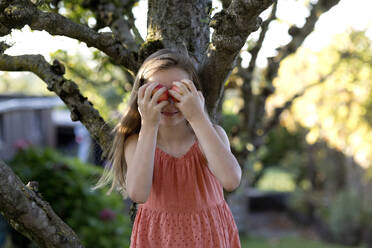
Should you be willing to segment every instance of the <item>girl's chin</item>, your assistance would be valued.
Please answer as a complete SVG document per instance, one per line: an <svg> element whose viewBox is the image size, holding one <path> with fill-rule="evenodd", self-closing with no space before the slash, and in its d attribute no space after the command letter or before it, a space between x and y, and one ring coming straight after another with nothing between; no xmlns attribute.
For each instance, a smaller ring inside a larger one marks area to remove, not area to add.
<svg viewBox="0 0 372 248"><path fill-rule="evenodd" d="M161 123L167 125L169 124L173 126L174 125L178 124L183 121L185 121L185 119L182 114L179 113L171 116L167 116L162 114L161 117Z"/></svg>

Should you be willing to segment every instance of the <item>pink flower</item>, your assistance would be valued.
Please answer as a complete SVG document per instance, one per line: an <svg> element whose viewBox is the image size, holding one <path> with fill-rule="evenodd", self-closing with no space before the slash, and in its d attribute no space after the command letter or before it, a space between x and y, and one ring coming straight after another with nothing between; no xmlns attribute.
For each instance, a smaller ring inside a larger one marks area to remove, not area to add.
<svg viewBox="0 0 372 248"><path fill-rule="evenodd" d="M32 143L27 140L23 139L18 139L20 140L16 140L13 144L14 147L18 150L23 150L30 146L31 144Z"/></svg>
<svg viewBox="0 0 372 248"><path fill-rule="evenodd" d="M111 209L106 208L102 210L101 209L100 215L100 219L104 221L109 221L114 219L116 215L115 214Z"/></svg>

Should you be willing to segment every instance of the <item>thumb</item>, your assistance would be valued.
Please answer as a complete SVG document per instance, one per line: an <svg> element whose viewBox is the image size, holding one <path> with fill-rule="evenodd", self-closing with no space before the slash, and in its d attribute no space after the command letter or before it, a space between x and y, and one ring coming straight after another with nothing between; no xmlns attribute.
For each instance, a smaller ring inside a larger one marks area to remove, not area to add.
<svg viewBox="0 0 372 248"><path fill-rule="evenodd" d="M168 101L162 101L154 107L155 109L159 111L169 103Z"/></svg>
<svg viewBox="0 0 372 248"><path fill-rule="evenodd" d="M203 102L203 104L205 100L203 95L201 91L198 91L198 94L200 98Z"/></svg>

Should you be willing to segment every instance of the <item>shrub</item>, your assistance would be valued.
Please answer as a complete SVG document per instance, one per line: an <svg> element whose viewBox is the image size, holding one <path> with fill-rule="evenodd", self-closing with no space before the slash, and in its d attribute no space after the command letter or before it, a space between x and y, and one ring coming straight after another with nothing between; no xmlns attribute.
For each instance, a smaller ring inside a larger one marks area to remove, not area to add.
<svg viewBox="0 0 372 248"><path fill-rule="evenodd" d="M35 181L39 182L39 192L46 201L50 203L55 212L75 231L80 238L82 243L86 247L129 247L131 228L129 216L125 212L124 203L122 197L117 194L106 195L107 188L102 190L91 191L90 188L98 179L102 172L102 168L92 165L83 163L76 158L65 157L57 152L48 148L44 149L32 147L27 148L29 149L20 150L9 163L12 168L25 184L30 181Z"/></svg>

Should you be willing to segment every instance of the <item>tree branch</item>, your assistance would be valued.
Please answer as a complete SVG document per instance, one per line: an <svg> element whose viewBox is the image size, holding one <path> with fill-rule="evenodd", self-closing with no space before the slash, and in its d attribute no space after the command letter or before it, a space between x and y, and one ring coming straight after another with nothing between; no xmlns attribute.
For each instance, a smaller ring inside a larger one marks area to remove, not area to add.
<svg viewBox="0 0 372 248"><path fill-rule="evenodd" d="M135 20L134 16L132 12L128 13L128 20L132 30L135 36L135 38L136 42L140 44L144 43L144 39L143 38L139 32L139 31L136 25L135 24Z"/></svg>
<svg viewBox="0 0 372 248"><path fill-rule="evenodd" d="M131 9L136 1L130 0L123 0L111 2L98 0L85 0L83 3L83 7L88 8L94 12L97 20L97 24L95 28L97 30L106 26L110 27L113 32L120 41L126 47L131 51L138 51L139 47L130 31L130 29L134 27L134 22L130 22L123 18L126 11L131 13Z"/></svg>
<svg viewBox="0 0 372 248"><path fill-rule="evenodd" d="M0 54L0 71L26 71L33 72L43 80L47 85L48 90L55 92L64 102L71 112L71 119L74 121L80 121L88 130L92 136L100 145L103 151L103 157L107 157L113 138L111 132L112 128L108 126L89 100L81 94L77 84L70 80L65 79L63 76L65 69L63 65L58 62L58 60L54 60L53 65L51 65L45 61L44 57L40 55L33 55L11 56L3 54Z"/></svg>
<svg viewBox="0 0 372 248"><path fill-rule="evenodd" d="M59 14L55 13L41 12L31 1L25 0L16 0L12 1L2 1L0 4L0 31L4 30L0 35L3 36L9 33L12 28L20 29L26 25L29 25L32 30L44 30L53 35L63 35L86 43L88 47L94 47L102 51L112 58L118 63L133 71L137 71L139 64L137 60L137 54L123 47L120 41L115 38L112 32L99 33L84 25L76 23L65 17Z"/></svg>
<svg viewBox="0 0 372 248"><path fill-rule="evenodd" d="M58 248L72 248L83 247L81 244L79 239L72 229L57 216L49 204L40 198L40 196L28 187L23 184L22 182L4 162L0 160L0 213L6 218L13 228L35 242L39 247L48 248L53 247Z"/></svg>
<svg viewBox="0 0 372 248"><path fill-rule="evenodd" d="M334 6L338 4L340 0L320 0L315 4L311 4L310 16L306 18L306 22L302 28L299 28L294 26L290 28L288 32L292 36L292 40L288 44L277 49L278 51L278 55L268 59L268 66L264 75L265 85L261 90L261 95L255 97L254 112L250 114L250 122L255 126L251 128L252 141L253 140L257 141L257 145L261 144L263 141L261 137L263 133L264 120L265 114L265 104L268 97L274 93L275 89L273 85L273 81L277 76L279 68L280 62L290 55L296 52L306 38L313 30L317 21L322 14L326 12Z"/></svg>
<svg viewBox="0 0 372 248"><path fill-rule="evenodd" d="M336 64L334 64L329 72L325 75L321 76L319 80L317 82L310 84L306 86L299 92L294 95L288 100L280 107L276 108L272 117L268 120L266 122L263 129L263 135L261 136L264 136L279 123L280 116L283 112L284 110L289 109L297 98L303 96L306 92L309 89L315 86L319 85L323 83L332 75L333 75L340 65L342 61L343 60L339 60Z"/></svg>
<svg viewBox="0 0 372 248"><path fill-rule="evenodd" d="M255 46L250 49L249 52L252 55L249 65L247 69L247 72L252 75L255 68L258 55L258 54L262 47L264 39L265 39L268 28L271 22L276 19L277 4L278 0L275 0L269 17L264 21L261 27L261 31L259 37L259 38L255 44ZM248 78L251 79L251 77Z"/></svg>
<svg viewBox="0 0 372 248"><path fill-rule="evenodd" d="M222 6L224 9L227 9L230 5L232 1L233 0L221 0Z"/></svg>
<svg viewBox="0 0 372 248"><path fill-rule="evenodd" d="M96 81L89 78L83 71L78 69L73 66L66 65L68 70L74 75L77 77L81 79L86 83L91 85L95 87L100 87L108 85L112 85L115 81L119 81L120 83L120 80L111 75L110 74L110 78L104 81ZM125 87L123 86L122 86L123 88Z"/></svg>
<svg viewBox="0 0 372 248"><path fill-rule="evenodd" d="M288 44L277 49L278 53L277 56L269 58L269 62L268 69L266 75L267 81L271 82L277 75L278 70L280 62L285 58L291 54L295 53L309 34L313 31L316 23L321 15L329 10L340 2L340 0L320 0L315 4L311 4L310 15L306 19L306 21L302 28L299 28L293 25L287 32L292 36L292 40Z"/></svg>
<svg viewBox="0 0 372 248"><path fill-rule="evenodd" d="M271 13L267 20L264 21L262 25L262 29L258 40L253 48L249 50L251 56L252 56L248 67L245 71L242 67L240 62L238 65L238 74L242 76L244 79L242 90L242 94L244 102L245 108L244 106L243 119L243 123L247 123L245 124L246 130L252 130L254 125L254 118L250 118L254 116L255 106L255 102L256 104L255 97L252 93L252 86L253 74L256 67L256 63L258 56L258 54L262 47L262 45L270 24L276 17L277 4L277 0L273 4Z"/></svg>
<svg viewBox="0 0 372 248"><path fill-rule="evenodd" d="M9 34L11 33L11 29L8 28L2 24L1 23L0 21L0 36L4 36Z"/></svg>
<svg viewBox="0 0 372 248"><path fill-rule="evenodd" d="M5 51L7 49L11 47L12 46L2 41L0 43L0 54L3 54Z"/></svg>
<svg viewBox="0 0 372 248"><path fill-rule="evenodd" d="M293 38L291 42L284 46L278 49L278 55L273 58L269 58L269 65L264 77L266 84L261 90L261 95L253 95L251 91L251 82L243 83L242 93L244 100L244 106L240 111L244 116L245 121L242 126L238 127L239 132L247 134L248 140L244 140L243 142L250 142L255 150L264 144L264 137L270 129L276 125L276 121L275 118L279 118L281 112L279 108L274 115L278 116L264 124L265 110L265 104L267 99L275 90L272 83L278 72L280 62L289 55L297 50L297 48L301 46L306 37L313 31L315 24L321 14L327 11L332 7L338 4L339 0L319 0L315 5L311 4L312 8L309 16L306 20L305 25L301 28L296 28L292 27L289 32ZM244 81L248 79L252 80L252 75L254 68L252 63L256 61L251 60L251 67L249 70L242 73ZM237 158L240 157L243 159L251 152L244 148L243 150L236 153ZM248 168L242 167L243 173ZM289 99L286 107L291 104ZM273 14L268 20L275 17ZM252 54L252 60L256 57Z"/></svg>
<svg viewBox="0 0 372 248"><path fill-rule="evenodd" d="M223 91L223 84L234 66L234 62L238 53L245 43L247 38L250 33L257 30L261 24L262 20L258 17L261 12L270 6L273 2L273 0L253 0L249 1L237 0L233 0L227 9L224 9L215 15L210 23L210 27L214 28L215 30L212 37L212 43L208 49L208 51L203 60L202 70L200 73L203 84L207 94L206 99L207 107L212 116L215 116L216 112L216 107Z"/></svg>

